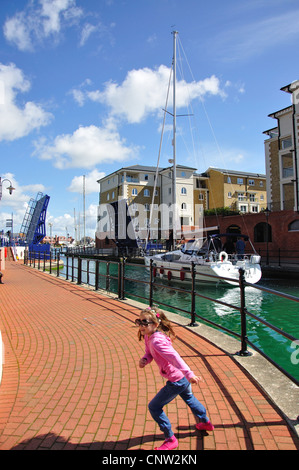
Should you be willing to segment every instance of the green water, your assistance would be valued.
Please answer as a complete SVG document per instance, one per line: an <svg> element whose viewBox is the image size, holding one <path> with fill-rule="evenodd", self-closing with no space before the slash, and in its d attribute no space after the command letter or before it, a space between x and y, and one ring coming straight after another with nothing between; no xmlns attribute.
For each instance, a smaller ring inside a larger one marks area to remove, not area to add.
<svg viewBox="0 0 299 470"><path fill-rule="evenodd" d="M245 290L245 302L247 310L262 319L293 336L299 340L299 303L249 286ZM216 300L238 307L240 306L240 292L238 287L228 287L222 284L214 285L197 284L196 293L214 300L209 300L196 296L195 311L201 316L240 335L240 312L235 308L219 304ZM256 320L247 315L247 335L249 340L299 381L299 342L295 344ZM190 315L178 310L180 309L191 311L191 295L187 291L191 287L190 283L172 281L170 285L167 280L156 278L154 283L153 294L153 302L166 310L175 312L190 318ZM141 266L133 266L127 265L125 269L125 297L135 299L148 305L149 291L149 286L143 282L149 282L149 273ZM258 286L277 291L294 296L299 297L298 281L284 280L262 279ZM99 288L106 288L106 263L100 263ZM94 286L94 262L89 262L89 283ZM118 293L117 279L110 279L109 291ZM109 270L111 276L117 277L117 264L111 263ZM82 272L82 282L86 282L86 274ZM169 285L180 289L180 291L168 289ZM86 271L86 261L83 261L82 269Z"/></svg>

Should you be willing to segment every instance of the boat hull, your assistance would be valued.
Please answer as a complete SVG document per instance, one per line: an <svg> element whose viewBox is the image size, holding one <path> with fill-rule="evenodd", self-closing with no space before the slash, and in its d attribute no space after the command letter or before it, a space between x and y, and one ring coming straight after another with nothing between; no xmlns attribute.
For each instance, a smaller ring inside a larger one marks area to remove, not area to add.
<svg viewBox="0 0 299 470"><path fill-rule="evenodd" d="M194 265L196 274L195 278L196 282L207 283L217 283L221 282L232 285L238 285L240 273L240 268L244 269L244 273L245 281L254 284L260 280L262 275L261 266L257 263L252 263L248 260L242 261L237 261L235 265L229 261L194 261ZM149 268L151 259L152 261L153 273L155 277L158 277L170 280L174 279L182 281L191 281L192 277L192 260L176 260L178 261L163 260L161 255L154 255L152 256L145 257L145 265Z"/></svg>

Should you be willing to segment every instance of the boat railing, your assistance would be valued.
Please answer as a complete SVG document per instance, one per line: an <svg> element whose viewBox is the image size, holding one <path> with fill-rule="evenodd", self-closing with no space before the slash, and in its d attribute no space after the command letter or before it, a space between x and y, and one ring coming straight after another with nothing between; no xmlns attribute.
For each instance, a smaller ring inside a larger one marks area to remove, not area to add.
<svg viewBox="0 0 299 470"><path fill-rule="evenodd" d="M96 291L102 289L111 292L117 293L119 300L123 300L130 295L151 306L158 305L163 308L170 309L174 307L160 300L162 298L155 298L154 291L159 294L160 288L191 295L191 306L188 310L176 305L175 310L191 317L189 327L196 326L198 320L237 338L241 344L241 349L236 354L242 356L249 356L253 353L248 350L248 346L258 352L298 386L299 380L288 372L260 348L247 338L247 319L250 317L285 338L299 345L299 339L254 314L247 309L245 297L245 287L250 287L299 303L299 298L277 291L246 282L243 269L239 268L239 280L224 277L219 279L234 282L240 291L240 305L235 305L204 295L203 290L197 288L196 279L196 266L194 262L191 263L191 280L190 289L183 289L169 283L157 283L154 273L154 267L152 261L148 267L140 264L128 262L125 258L113 261L82 257L68 254L63 255L65 273L61 274L61 257L58 252L57 258L52 262L48 260L42 260L40 254L36 263L35 257L24 257L24 264L46 271L57 276L63 276L67 280L81 284L91 285ZM231 308L240 312L240 334L199 314L196 310L196 301L198 297ZM126 288L126 282L145 285L144 296L136 292L132 295ZM127 274L128 267L141 269L149 273L140 279ZM203 274L207 278L220 278L211 274ZM114 287L111 286L114 280Z"/></svg>

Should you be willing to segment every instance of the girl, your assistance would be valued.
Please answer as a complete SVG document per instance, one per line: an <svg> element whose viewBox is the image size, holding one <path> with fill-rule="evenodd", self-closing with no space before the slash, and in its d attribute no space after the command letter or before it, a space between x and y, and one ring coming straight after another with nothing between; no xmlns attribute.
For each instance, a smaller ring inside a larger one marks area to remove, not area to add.
<svg viewBox="0 0 299 470"><path fill-rule="evenodd" d="M139 340L145 339L145 355L139 360L139 367L143 368L154 359L158 365L161 375L167 379L167 383L150 402L148 406L151 414L165 436L165 442L155 450L171 450L178 447L178 442L172 430L170 421L164 412L163 407L174 399L178 394L187 403L193 413L201 422L195 425L198 430L213 430L214 427L207 417L205 408L194 396L191 389L191 384L198 384L202 379L194 374L173 347L171 342L171 338L175 339L175 334L170 322L162 311L156 308L149 307L141 311L139 319L134 322L139 327L138 334Z"/></svg>

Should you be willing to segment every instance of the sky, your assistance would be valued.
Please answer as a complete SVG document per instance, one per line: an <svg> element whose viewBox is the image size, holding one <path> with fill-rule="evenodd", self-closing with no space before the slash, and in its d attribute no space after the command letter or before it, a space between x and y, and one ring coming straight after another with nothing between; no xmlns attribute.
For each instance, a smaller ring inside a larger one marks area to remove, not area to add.
<svg viewBox="0 0 299 470"><path fill-rule="evenodd" d="M193 0L0 0L0 177L11 181L15 189L11 196L7 190L9 183L4 181L0 206L0 230L7 231L6 220L13 218L14 233L20 230L29 201L40 193L50 196L46 225L47 235L60 235L75 237L75 223L78 233L83 233L83 214L85 209L86 236L95 237L99 191L98 179L123 167L134 165L158 165L166 168L172 155L172 117L167 113L160 152L164 109L172 111L172 91L166 100L173 55L173 31L177 31L177 142L176 163L192 167L200 173L211 167L265 174L264 131L276 126L276 122L268 114L291 105L291 96L279 89L298 79L299 0L215 0L211 2ZM85 180L85 199L82 193Z"/></svg>

